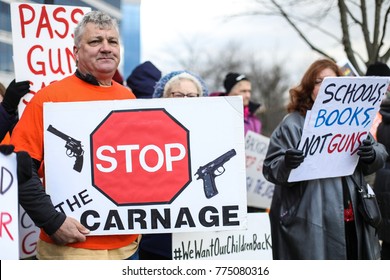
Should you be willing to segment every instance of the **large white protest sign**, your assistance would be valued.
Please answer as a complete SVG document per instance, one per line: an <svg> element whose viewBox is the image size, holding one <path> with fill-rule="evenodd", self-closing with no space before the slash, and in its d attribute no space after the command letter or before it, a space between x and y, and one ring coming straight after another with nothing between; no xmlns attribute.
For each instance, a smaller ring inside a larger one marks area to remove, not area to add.
<svg viewBox="0 0 390 280"><path fill-rule="evenodd" d="M162 99L53 103L44 103L44 126L46 187L57 209L77 219L95 234L147 233L189 231L210 231L240 229L244 228L246 219L245 153L243 121L242 99L238 97L205 98Z"/></svg>
<svg viewBox="0 0 390 280"><path fill-rule="evenodd" d="M74 73L76 69L75 58L73 52L73 32L76 25L83 15L92 9L88 7L78 7L62 5L45 5L26 3L11 3L11 16L13 47L13 56L16 81L30 80L30 93L23 97L19 106L19 116L23 113L25 107L33 96L38 90L55 81L61 79Z"/></svg>
<svg viewBox="0 0 390 280"><path fill-rule="evenodd" d="M16 172L16 154L12 154L7 157L0 153L0 249L0 260L11 259L19 259L19 246L18 223L18 186Z"/></svg>
<svg viewBox="0 0 390 280"><path fill-rule="evenodd" d="M197 259L230 260L272 260L272 245L270 229L269 217L268 213L248 213L248 228L244 230L208 232L176 233L172 234L172 255L174 260L193 260Z"/></svg>
<svg viewBox="0 0 390 280"><path fill-rule="evenodd" d="M322 178L345 176L352 174L357 164L358 160L357 150L367 136L372 125L375 116L379 109L380 104L385 95L389 82L389 77L326 77L322 83L317 97L310 113L306 114L305 125L298 149L303 150L305 155L305 161L297 168L292 170L289 177L289 182Z"/></svg>
<svg viewBox="0 0 390 280"><path fill-rule="evenodd" d="M266 180L263 175L263 162L268 148L269 142L269 138L265 136L259 134L252 131L248 131L245 137L246 166L247 184L247 202L249 206L260 208L270 208L271 203L274 190L274 184Z"/></svg>

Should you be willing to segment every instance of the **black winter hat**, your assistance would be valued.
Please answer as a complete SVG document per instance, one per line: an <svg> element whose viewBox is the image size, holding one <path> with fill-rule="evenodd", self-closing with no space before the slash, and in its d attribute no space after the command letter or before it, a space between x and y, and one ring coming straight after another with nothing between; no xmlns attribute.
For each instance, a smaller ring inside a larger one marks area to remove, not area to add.
<svg viewBox="0 0 390 280"><path fill-rule="evenodd" d="M152 98L153 96L154 88L156 84L160 79L162 75L161 71L152 63L150 61L146 61L135 68L126 80L128 88L129 86L137 98Z"/></svg>
<svg viewBox="0 0 390 280"><path fill-rule="evenodd" d="M245 75L237 73L233 73L231 72L226 75L226 76L223 84L225 88L226 92L227 95L235 85L239 82L245 80L249 81L249 80Z"/></svg>
<svg viewBox="0 0 390 280"><path fill-rule="evenodd" d="M367 69L366 76L390 76L390 69L387 64L386 64L382 62L376 62L376 63L369 65Z"/></svg>

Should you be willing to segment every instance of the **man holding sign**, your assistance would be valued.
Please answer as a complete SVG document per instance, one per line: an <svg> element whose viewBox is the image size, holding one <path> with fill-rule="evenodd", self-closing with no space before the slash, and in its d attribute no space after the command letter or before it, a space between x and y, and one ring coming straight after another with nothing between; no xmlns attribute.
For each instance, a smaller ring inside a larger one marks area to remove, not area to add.
<svg viewBox="0 0 390 280"><path fill-rule="evenodd" d="M57 82L51 84L38 91L27 106L12 136L11 141L15 146L17 150L26 150L34 160L33 177L20 187L19 195L20 203L41 231L37 246L37 259L125 259L131 257L136 251L138 246L137 235L88 236L89 231L75 219L68 217L63 213L56 210L52 203L50 198L45 192L37 172L44 158L44 144L43 103L48 102L62 102L131 99L136 98L129 89L112 80L120 61L120 47L118 26L115 20L105 13L98 11L93 11L86 14L78 24L74 32L74 43L73 52L76 60L77 68L76 73Z"/></svg>
<svg viewBox="0 0 390 280"><path fill-rule="evenodd" d="M370 126L388 85L388 78L341 78L342 73L337 65L332 61L323 59L314 62L307 70L298 86L290 90L291 100L288 106L289 113L272 134L263 167L263 172L266 179L275 184L275 188L270 213L271 229L274 259L379 259L379 242L375 233L376 229L364 221L357 204L358 194L356 184L364 184L364 176L374 172L383 166L387 155L383 145L376 143L369 133Z"/></svg>

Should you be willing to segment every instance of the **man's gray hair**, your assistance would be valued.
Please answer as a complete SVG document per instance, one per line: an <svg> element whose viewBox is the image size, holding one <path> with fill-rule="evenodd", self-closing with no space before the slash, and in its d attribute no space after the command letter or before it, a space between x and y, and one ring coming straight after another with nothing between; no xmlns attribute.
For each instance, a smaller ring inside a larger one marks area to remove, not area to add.
<svg viewBox="0 0 390 280"><path fill-rule="evenodd" d="M91 11L86 14L83 17L78 23L74 31L74 43L76 47L79 47L82 35L83 35L85 27L88 23L92 23L98 26L102 29L106 29L115 28L119 34L119 29L118 24L115 18L110 17L108 14L101 11Z"/></svg>

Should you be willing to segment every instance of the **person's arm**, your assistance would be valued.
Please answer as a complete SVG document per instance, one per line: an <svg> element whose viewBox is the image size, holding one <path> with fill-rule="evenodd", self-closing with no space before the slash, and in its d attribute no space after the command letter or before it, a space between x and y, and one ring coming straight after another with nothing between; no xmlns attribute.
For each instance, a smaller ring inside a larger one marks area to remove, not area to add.
<svg viewBox="0 0 390 280"><path fill-rule="evenodd" d="M266 156L263 163L263 174L266 180L279 185L288 184L288 180L291 170L298 167L304 160L303 152L296 149L301 137L304 118L294 113L284 118L280 125L275 130L272 134Z"/></svg>
<svg viewBox="0 0 390 280"><path fill-rule="evenodd" d="M22 81L16 83L14 79L7 88L4 95L4 98L0 105L0 141L4 139L5 135L12 130L13 127L16 123L18 119L17 112L19 102L22 97L30 91L29 81Z"/></svg>
<svg viewBox="0 0 390 280"><path fill-rule="evenodd" d="M37 160L33 160L32 177L24 183L19 185L19 202L24 209L37 226L41 228L58 244L64 244L85 241L85 235L90 232L75 219L67 217L64 213L57 211L54 206L49 195L45 191L37 171L40 164Z"/></svg>
<svg viewBox="0 0 390 280"><path fill-rule="evenodd" d="M18 105L22 97L30 91L30 86L29 81L25 81L17 82L14 79L7 88L2 103L3 108L8 112L8 114L12 115L16 114L18 107Z"/></svg>
<svg viewBox="0 0 390 280"><path fill-rule="evenodd" d="M10 131L17 121L17 117L18 116L9 114L4 108L2 104L0 104L0 142L3 140L7 133L8 132Z"/></svg>

